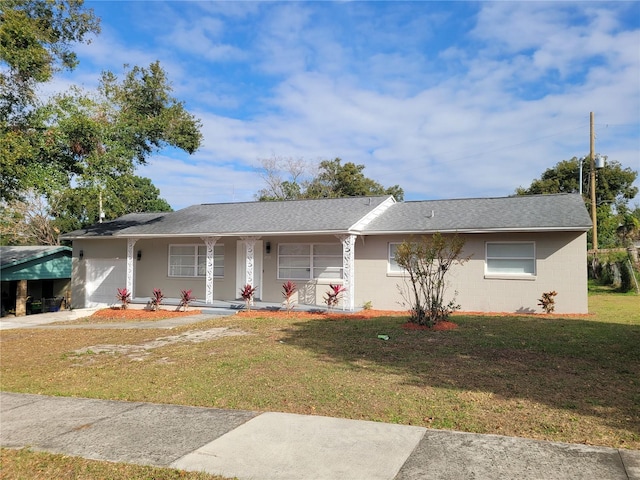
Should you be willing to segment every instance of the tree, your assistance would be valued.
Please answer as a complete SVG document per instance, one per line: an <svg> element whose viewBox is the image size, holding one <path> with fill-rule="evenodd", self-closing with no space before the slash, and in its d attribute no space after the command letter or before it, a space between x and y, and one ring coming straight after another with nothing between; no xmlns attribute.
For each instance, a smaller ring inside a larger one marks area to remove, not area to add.
<svg viewBox="0 0 640 480"><path fill-rule="evenodd" d="M47 212L41 216L61 233L97 221L99 217L97 199L102 195L106 211L112 217L135 211L167 211L170 207L149 180L134 175L135 165L146 163L149 155L171 145L192 154L201 144L200 121L184 109L184 104L171 96L171 86L158 61L146 67L126 67L122 80L110 72L103 73L98 91L87 93L75 87L43 103L36 95L36 86L51 79L56 71L75 68L78 60L71 47L78 42L88 42L89 34L99 33L99 21L90 9L83 9L83 0L5 0L0 11L0 64L0 96L0 206L5 218L24 218L22 202L34 206L34 198L39 200L38 211Z"/></svg>
<svg viewBox="0 0 640 480"><path fill-rule="evenodd" d="M64 69L72 70L77 65L77 58L71 48L75 43L88 42L89 35L100 32L99 21L90 9L84 9L82 0L57 1L51 0L4 0L0 14L0 66L5 67L0 69L0 169L2 173L0 180L0 199L9 200L20 196L20 192L30 190L29 178L35 167L45 168L49 160L39 155L45 125L37 110L39 103L35 91L37 84L49 81L55 72Z"/></svg>
<svg viewBox="0 0 640 480"><path fill-rule="evenodd" d="M386 189L379 183L364 176L363 171L365 166L348 162L342 165L340 157L333 160L325 160L320 163L319 168L319 172L315 179L311 181L306 190L306 194L307 198L326 198L391 194L395 196L397 200L403 201L403 190L397 185Z"/></svg>
<svg viewBox="0 0 640 480"><path fill-rule="evenodd" d="M459 308L455 303L455 295L450 301L446 302L445 296L447 288L447 275L454 264L464 265L471 257L462 257L462 251L465 243L464 239L456 235L444 236L437 232L431 236L423 236L420 241L411 240L405 241L397 247L395 257L396 263L406 271L409 281L407 291L403 293L409 304L411 314L410 321L417 324L431 327L441 321L447 320L451 312Z"/></svg>
<svg viewBox="0 0 640 480"><path fill-rule="evenodd" d="M261 175L267 186L258 192L257 197L259 201L290 200L302 198L302 187L300 183L301 179L308 168L302 158L280 157L275 155L270 158L261 159ZM288 175L289 181L283 178L284 173Z"/></svg>
<svg viewBox="0 0 640 480"><path fill-rule="evenodd" d="M3 245L59 245L59 234L86 227L95 223L99 217L99 197L101 193L96 189L86 187L66 188L60 194L51 195L47 198L32 189L24 194L20 200L15 200L0 207L0 234ZM152 183L150 179L131 175L123 175L111 179L102 193L107 218L114 218L132 212L159 212L172 211L170 205L163 199L159 197L159 191Z"/></svg>
<svg viewBox="0 0 640 480"><path fill-rule="evenodd" d="M4 120L12 119L24 112L25 108L32 106L35 100L34 88L37 84L49 81L55 72L64 69L73 70L77 65L77 57L71 48L74 43L89 43L88 35L100 33L99 20L94 15L92 9L83 9L83 0L4 0L0 18L0 61L9 68L0 72L0 117Z"/></svg>
<svg viewBox="0 0 640 480"><path fill-rule="evenodd" d="M2 240L2 245L59 245L58 237L60 232L53 223L48 204L42 195L37 194L33 189L23 195L22 199L13 201L10 206L0 206L0 236Z"/></svg>
<svg viewBox="0 0 640 480"><path fill-rule="evenodd" d="M129 174L125 174L108 179L102 188L86 184L75 188L66 189L52 202L51 215L54 219L53 223L57 230L63 233L86 227L95 223L99 220L100 208L99 203L102 196L103 211L107 219L112 219L133 212L165 212L172 211L171 206L163 199L159 197L160 192L152 183L150 179Z"/></svg>
<svg viewBox="0 0 640 480"><path fill-rule="evenodd" d="M267 188L260 190L256 196L260 201L319 198L331 198L355 196L392 195L399 201L403 201L404 195L403 189L397 185L387 188L383 187L380 183L366 177L363 172L365 166L348 162L342 165L340 158L322 161L317 168L317 173L315 177L304 180L304 174L311 169L300 159L285 159L278 157L262 160L262 176L267 184ZM283 172L288 175L287 181L283 177Z"/></svg>
<svg viewBox="0 0 640 480"><path fill-rule="evenodd" d="M184 109L184 105L170 95L171 88L159 63L155 62L147 68L135 67L128 70L121 81L110 72L104 73L98 91L90 95L76 87L53 98L37 110L46 128L36 137L31 151L48 162L33 162L28 174L23 175L21 183L45 195L49 202L52 216L57 218L56 225L62 233L97 222L99 218L98 197L103 196L104 211L109 219L134 211L168 211L171 206L158 197L159 192L148 179L138 177L133 174L136 165L145 163L150 155L168 145L193 153L201 143L200 122Z"/></svg>
<svg viewBox="0 0 640 480"><path fill-rule="evenodd" d="M614 160L606 160L605 167L596 171L597 180L595 189L597 202L596 211L598 226L598 235L599 245L604 248L617 246L620 238L616 233L618 225L624 221L624 216L628 209L628 202L638 194L638 188L633 185L639 173L629 168L623 168L621 164ZM565 193L578 193L580 184L579 173L580 161L575 157L570 160L563 160L554 167L546 170L539 179L535 179L528 188L521 187L515 190L517 195ZM591 207L590 194L590 163L587 159L583 164L582 189L586 205L589 211Z"/></svg>

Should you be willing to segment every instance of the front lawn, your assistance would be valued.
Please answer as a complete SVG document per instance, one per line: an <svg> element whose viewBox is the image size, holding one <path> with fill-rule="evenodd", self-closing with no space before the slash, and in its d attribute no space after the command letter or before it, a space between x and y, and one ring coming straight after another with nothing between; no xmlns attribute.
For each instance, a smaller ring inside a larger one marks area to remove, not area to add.
<svg viewBox="0 0 640 480"><path fill-rule="evenodd" d="M289 316L258 312L219 318L171 330L9 330L0 332L0 370L3 390L30 393L322 415L426 426L432 428L510 435L549 440L640 449L640 296L598 294L590 296L590 315L573 318L546 316L454 316L459 329L444 331L418 331L403 329L407 317L383 316L374 318Z"/></svg>

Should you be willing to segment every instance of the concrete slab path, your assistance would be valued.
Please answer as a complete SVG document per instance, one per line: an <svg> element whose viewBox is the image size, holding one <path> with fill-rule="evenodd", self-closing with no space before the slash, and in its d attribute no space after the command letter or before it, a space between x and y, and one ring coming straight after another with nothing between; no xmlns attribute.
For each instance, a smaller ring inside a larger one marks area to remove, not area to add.
<svg viewBox="0 0 640 480"><path fill-rule="evenodd" d="M339 479L343 480L492 479L557 479L640 480L640 451L538 441L527 439L436 430L393 424L281 413L265 413L170 405L58 397L0 392L0 446L11 448L25 447L101 460L170 467L207 472L247 480Z"/></svg>

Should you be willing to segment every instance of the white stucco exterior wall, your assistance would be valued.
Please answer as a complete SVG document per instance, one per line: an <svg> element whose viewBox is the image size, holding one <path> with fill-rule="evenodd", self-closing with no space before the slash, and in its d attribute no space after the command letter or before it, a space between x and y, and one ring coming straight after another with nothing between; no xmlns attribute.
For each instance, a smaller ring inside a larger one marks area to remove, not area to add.
<svg viewBox="0 0 640 480"><path fill-rule="evenodd" d="M450 299L457 290L456 303L461 304L461 311L508 312L543 312L537 304L542 293L554 290L558 292L555 313L588 313L587 294L586 232L561 232L556 233L481 234L465 235L464 256L471 255L471 259L463 266L456 266L452 269L447 290ZM405 280L402 275L388 273L387 255L389 242L403 242L403 236L368 236L356 242L356 280L358 287L356 294L356 306L361 306L368 301L372 302L373 308L386 309L404 309L398 288ZM499 278L485 277L485 243L499 241L534 241L536 246L536 277L529 279Z"/></svg>

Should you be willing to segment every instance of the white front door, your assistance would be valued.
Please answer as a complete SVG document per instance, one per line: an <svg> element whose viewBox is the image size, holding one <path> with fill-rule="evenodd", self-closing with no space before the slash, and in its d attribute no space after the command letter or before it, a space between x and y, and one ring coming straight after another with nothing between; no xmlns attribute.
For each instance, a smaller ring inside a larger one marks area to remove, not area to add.
<svg viewBox="0 0 640 480"><path fill-rule="evenodd" d="M242 240L237 241L237 253L236 294L236 298L240 298L240 291L247 283L247 244L252 241ZM253 279L252 286L257 287L253 298L257 300L261 299L261 291L263 267L263 240L255 240L253 248Z"/></svg>

